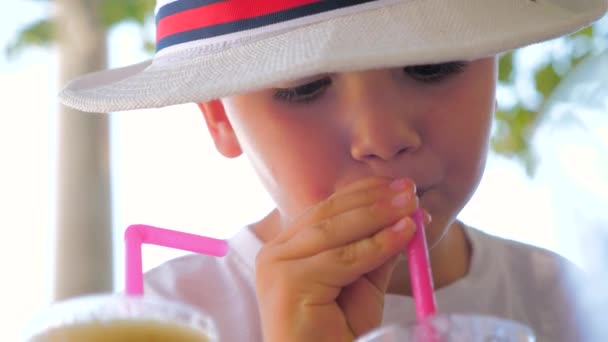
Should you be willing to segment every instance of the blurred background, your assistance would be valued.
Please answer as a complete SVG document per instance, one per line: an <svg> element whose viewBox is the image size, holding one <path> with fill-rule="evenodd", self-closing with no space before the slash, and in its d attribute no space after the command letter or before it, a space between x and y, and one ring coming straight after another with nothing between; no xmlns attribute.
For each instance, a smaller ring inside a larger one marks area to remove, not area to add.
<svg viewBox="0 0 608 342"><path fill-rule="evenodd" d="M122 233L129 224L142 223L226 239L247 223L257 220L273 207L244 158L230 160L219 157L207 135L203 119L193 105L111 114L82 114L58 105L56 95L68 79L89 71L135 63L153 56L153 0L11 0L10 10L0 11L0 89L2 109L0 116L0 220L3 234L0 261L3 289L0 293L0 340L17 341L24 324L37 311L53 301L92 292L122 291L124 278ZM492 141L492 150L481 185L460 218L467 223L490 233L547 248L594 272L606 274L608 258L608 90L608 18L604 18L595 25L576 34L515 51L501 56L497 111ZM148 245L143 249L145 270L182 253Z"/></svg>

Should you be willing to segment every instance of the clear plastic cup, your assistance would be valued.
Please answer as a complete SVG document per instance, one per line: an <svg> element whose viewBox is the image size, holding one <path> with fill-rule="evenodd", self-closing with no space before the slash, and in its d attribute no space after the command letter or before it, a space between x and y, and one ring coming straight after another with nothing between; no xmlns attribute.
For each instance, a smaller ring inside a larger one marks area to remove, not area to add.
<svg viewBox="0 0 608 342"><path fill-rule="evenodd" d="M158 341L191 342L216 342L217 338L214 323L208 316L191 307L181 303L138 296L112 295L108 294L79 297L54 304L37 315L26 328L24 340L30 342L98 342L102 341L125 342L154 342Z"/></svg>
<svg viewBox="0 0 608 342"><path fill-rule="evenodd" d="M358 339L357 342L535 342L535 337L531 329L524 325L516 322L490 316L466 314L450 314L448 315L437 315L416 323L406 324L392 324L374 330Z"/></svg>

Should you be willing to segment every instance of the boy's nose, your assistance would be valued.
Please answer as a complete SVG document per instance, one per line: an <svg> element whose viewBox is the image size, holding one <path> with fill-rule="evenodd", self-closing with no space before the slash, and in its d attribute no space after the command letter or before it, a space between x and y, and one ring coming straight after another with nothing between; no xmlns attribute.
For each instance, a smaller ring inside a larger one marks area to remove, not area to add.
<svg viewBox="0 0 608 342"><path fill-rule="evenodd" d="M401 126L395 125L391 126L388 119L385 124L378 124L361 127L356 132L351 144L351 154L354 159L360 161L381 160L388 161L398 157L400 155L416 151L421 146L421 141L420 137L414 130ZM379 118L375 120L383 120Z"/></svg>
<svg viewBox="0 0 608 342"><path fill-rule="evenodd" d="M383 160L388 161L406 153L412 153L420 147L422 142L420 134L414 124L415 114L409 112L407 101L395 94L374 97L371 93L367 95L359 97L352 109L351 143L350 147L352 158L359 161Z"/></svg>

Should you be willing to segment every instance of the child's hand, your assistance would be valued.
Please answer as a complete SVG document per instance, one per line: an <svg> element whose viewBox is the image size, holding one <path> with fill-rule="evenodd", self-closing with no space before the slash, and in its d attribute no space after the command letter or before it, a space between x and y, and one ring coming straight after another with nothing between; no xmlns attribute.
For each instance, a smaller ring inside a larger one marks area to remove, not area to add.
<svg viewBox="0 0 608 342"><path fill-rule="evenodd" d="M262 248L256 260L256 285L265 342L302 341L350 341L380 324L382 317L384 297L398 254L405 249L415 230L415 223L409 217L418 206L414 183L409 180L392 181L381 178L367 178L356 182L337 192L308 211Z"/></svg>

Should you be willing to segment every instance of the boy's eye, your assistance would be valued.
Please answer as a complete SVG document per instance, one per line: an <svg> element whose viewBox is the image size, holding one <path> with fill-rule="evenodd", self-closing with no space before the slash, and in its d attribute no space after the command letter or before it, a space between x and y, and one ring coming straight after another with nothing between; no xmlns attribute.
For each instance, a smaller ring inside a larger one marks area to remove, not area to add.
<svg viewBox="0 0 608 342"><path fill-rule="evenodd" d="M276 100L287 102L302 103L309 102L321 95L332 82L331 78L327 77L299 86L290 88L280 88L275 90L273 97Z"/></svg>
<svg viewBox="0 0 608 342"><path fill-rule="evenodd" d="M464 62L450 62L446 63L434 64L410 66L404 68L404 71L411 77L418 81L431 83L440 81L446 77L463 71L467 64Z"/></svg>
<svg viewBox="0 0 608 342"><path fill-rule="evenodd" d="M273 94L273 99L284 102L293 103L306 103L314 100L319 96L331 85L332 81L331 77L325 77L299 86L287 88L276 88ZM410 66L404 68L404 71L411 77L418 81L428 83L438 82L451 75L462 71L466 66L467 62L449 62L447 63L433 64Z"/></svg>

